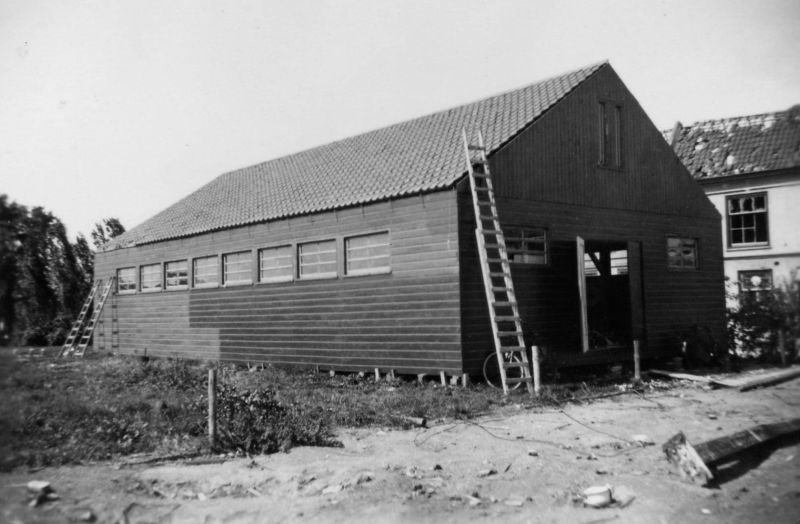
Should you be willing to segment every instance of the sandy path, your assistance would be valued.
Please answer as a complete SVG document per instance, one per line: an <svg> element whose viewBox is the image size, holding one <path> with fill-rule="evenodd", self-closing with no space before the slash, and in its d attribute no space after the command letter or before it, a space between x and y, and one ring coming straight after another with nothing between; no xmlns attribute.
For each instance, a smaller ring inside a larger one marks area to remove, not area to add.
<svg viewBox="0 0 800 524"><path fill-rule="evenodd" d="M130 522L453 522L493 520L508 522L765 522L797 522L800 517L800 447L797 440L751 458L752 464L714 490L684 483L664 458L659 445L681 429L695 443L763 423L800 415L800 379L770 388L743 393L731 390L706 391L692 386L641 396L630 394L557 410L507 409L501 413L469 423L444 423L413 431L350 430L340 433L345 448L295 448L290 453L200 465L175 464L123 467L112 464L47 469L34 473L3 474L0 519L7 522L62 522L90 509L102 523L120 520L124 512ZM573 496L587 486L599 484L630 488L637 497L627 508L592 509L573 504ZM22 483L33 478L52 481L62 500L33 509L27 507ZM645 434L657 443L654 447L630 446L634 434Z"/></svg>

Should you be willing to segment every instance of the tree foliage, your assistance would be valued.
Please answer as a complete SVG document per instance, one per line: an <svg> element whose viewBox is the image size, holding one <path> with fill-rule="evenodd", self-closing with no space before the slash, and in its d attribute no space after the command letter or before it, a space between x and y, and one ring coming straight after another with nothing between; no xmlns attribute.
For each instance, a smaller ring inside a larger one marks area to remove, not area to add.
<svg viewBox="0 0 800 524"><path fill-rule="evenodd" d="M99 222L95 223L95 227L91 233L92 241L95 248L99 248L114 238L125 232L125 228L121 223L118 218L110 217Z"/></svg>
<svg viewBox="0 0 800 524"><path fill-rule="evenodd" d="M84 236L80 234L74 243L69 240L64 224L49 212L40 207L31 208L9 201L7 195L0 195L0 344L55 345L62 343L91 288L93 277L93 252ZM114 236L124 229L116 218L103 221L108 227L104 234Z"/></svg>

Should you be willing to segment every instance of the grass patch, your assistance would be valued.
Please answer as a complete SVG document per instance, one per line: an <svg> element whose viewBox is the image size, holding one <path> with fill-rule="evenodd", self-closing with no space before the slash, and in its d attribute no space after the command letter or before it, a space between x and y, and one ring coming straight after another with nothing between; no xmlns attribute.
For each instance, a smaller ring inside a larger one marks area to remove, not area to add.
<svg viewBox="0 0 800 524"><path fill-rule="evenodd" d="M20 360L10 354L0 354L0 393L5 401L0 404L0 468L5 469L21 465L38 466L106 459L139 452L180 453L207 450L207 364L160 358L146 362L131 357L89 356L83 359L60 359L51 355ZM521 388L505 398L500 391L478 383L467 388L441 386L436 379L423 384L398 378L390 383L352 374L327 375L300 370L267 367L253 372L241 367L218 366L218 450L246 453L270 453L297 445L336 445L332 428L373 426L402 428L410 426L407 417L424 417L429 420L473 418L510 404L537 405L559 405L565 402L585 400L616 387L613 383L580 383L546 388L540 398L532 401Z"/></svg>

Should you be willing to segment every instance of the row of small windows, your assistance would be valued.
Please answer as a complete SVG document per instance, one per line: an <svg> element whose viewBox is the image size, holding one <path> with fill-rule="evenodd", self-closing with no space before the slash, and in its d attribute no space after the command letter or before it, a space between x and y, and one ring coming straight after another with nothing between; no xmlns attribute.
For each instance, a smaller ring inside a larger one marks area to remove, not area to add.
<svg viewBox="0 0 800 524"><path fill-rule="evenodd" d="M296 278L304 280L334 278L338 277L337 264L337 240L332 239L298 244L295 249L292 244L258 249L258 281L262 283L290 282ZM252 250L222 254L222 272L219 271L219 257L215 255L192 258L192 287L197 288L219 287L221 281L223 286L231 286L252 284ZM344 238L345 264L345 275L357 276L391 272L389 233L384 232ZM188 259L138 266L139 291L146 292L188 289L190 279ZM135 293L137 289L137 267L117 269L118 293Z"/></svg>

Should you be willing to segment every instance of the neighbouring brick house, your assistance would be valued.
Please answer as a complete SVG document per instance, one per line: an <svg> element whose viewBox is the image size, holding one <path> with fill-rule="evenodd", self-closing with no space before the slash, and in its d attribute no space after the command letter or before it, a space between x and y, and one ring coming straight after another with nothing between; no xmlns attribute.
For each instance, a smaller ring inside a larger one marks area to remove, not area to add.
<svg viewBox="0 0 800 524"><path fill-rule="evenodd" d="M307 366L341 370L393 369L401 373L478 373L485 355L494 351L474 232L475 226L461 136L463 128L483 131L491 161L500 221L506 234L526 343L547 347L551 365L578 365L631 359L632 339L642 340L644 358L675 355L680 351L680 332L700 324L720 342L724 341L724 297L719 215L609 64L604 62L489 98L227 173L106 245L96 256L96 278L117 277L116 288L96 334L98 345L125 353Z"/></svg>
<svg viewBox="0 0 800 524"><path fill-rule="evenodd" d="M786 111L698 122L685 127L678 123L673 131L664 132L679 158L699 183L722 216L721 233L724 249L725 273L730 282L736 283L735 292L758 293L776 286L797 287L800 274L800 104Z"/></svg>

